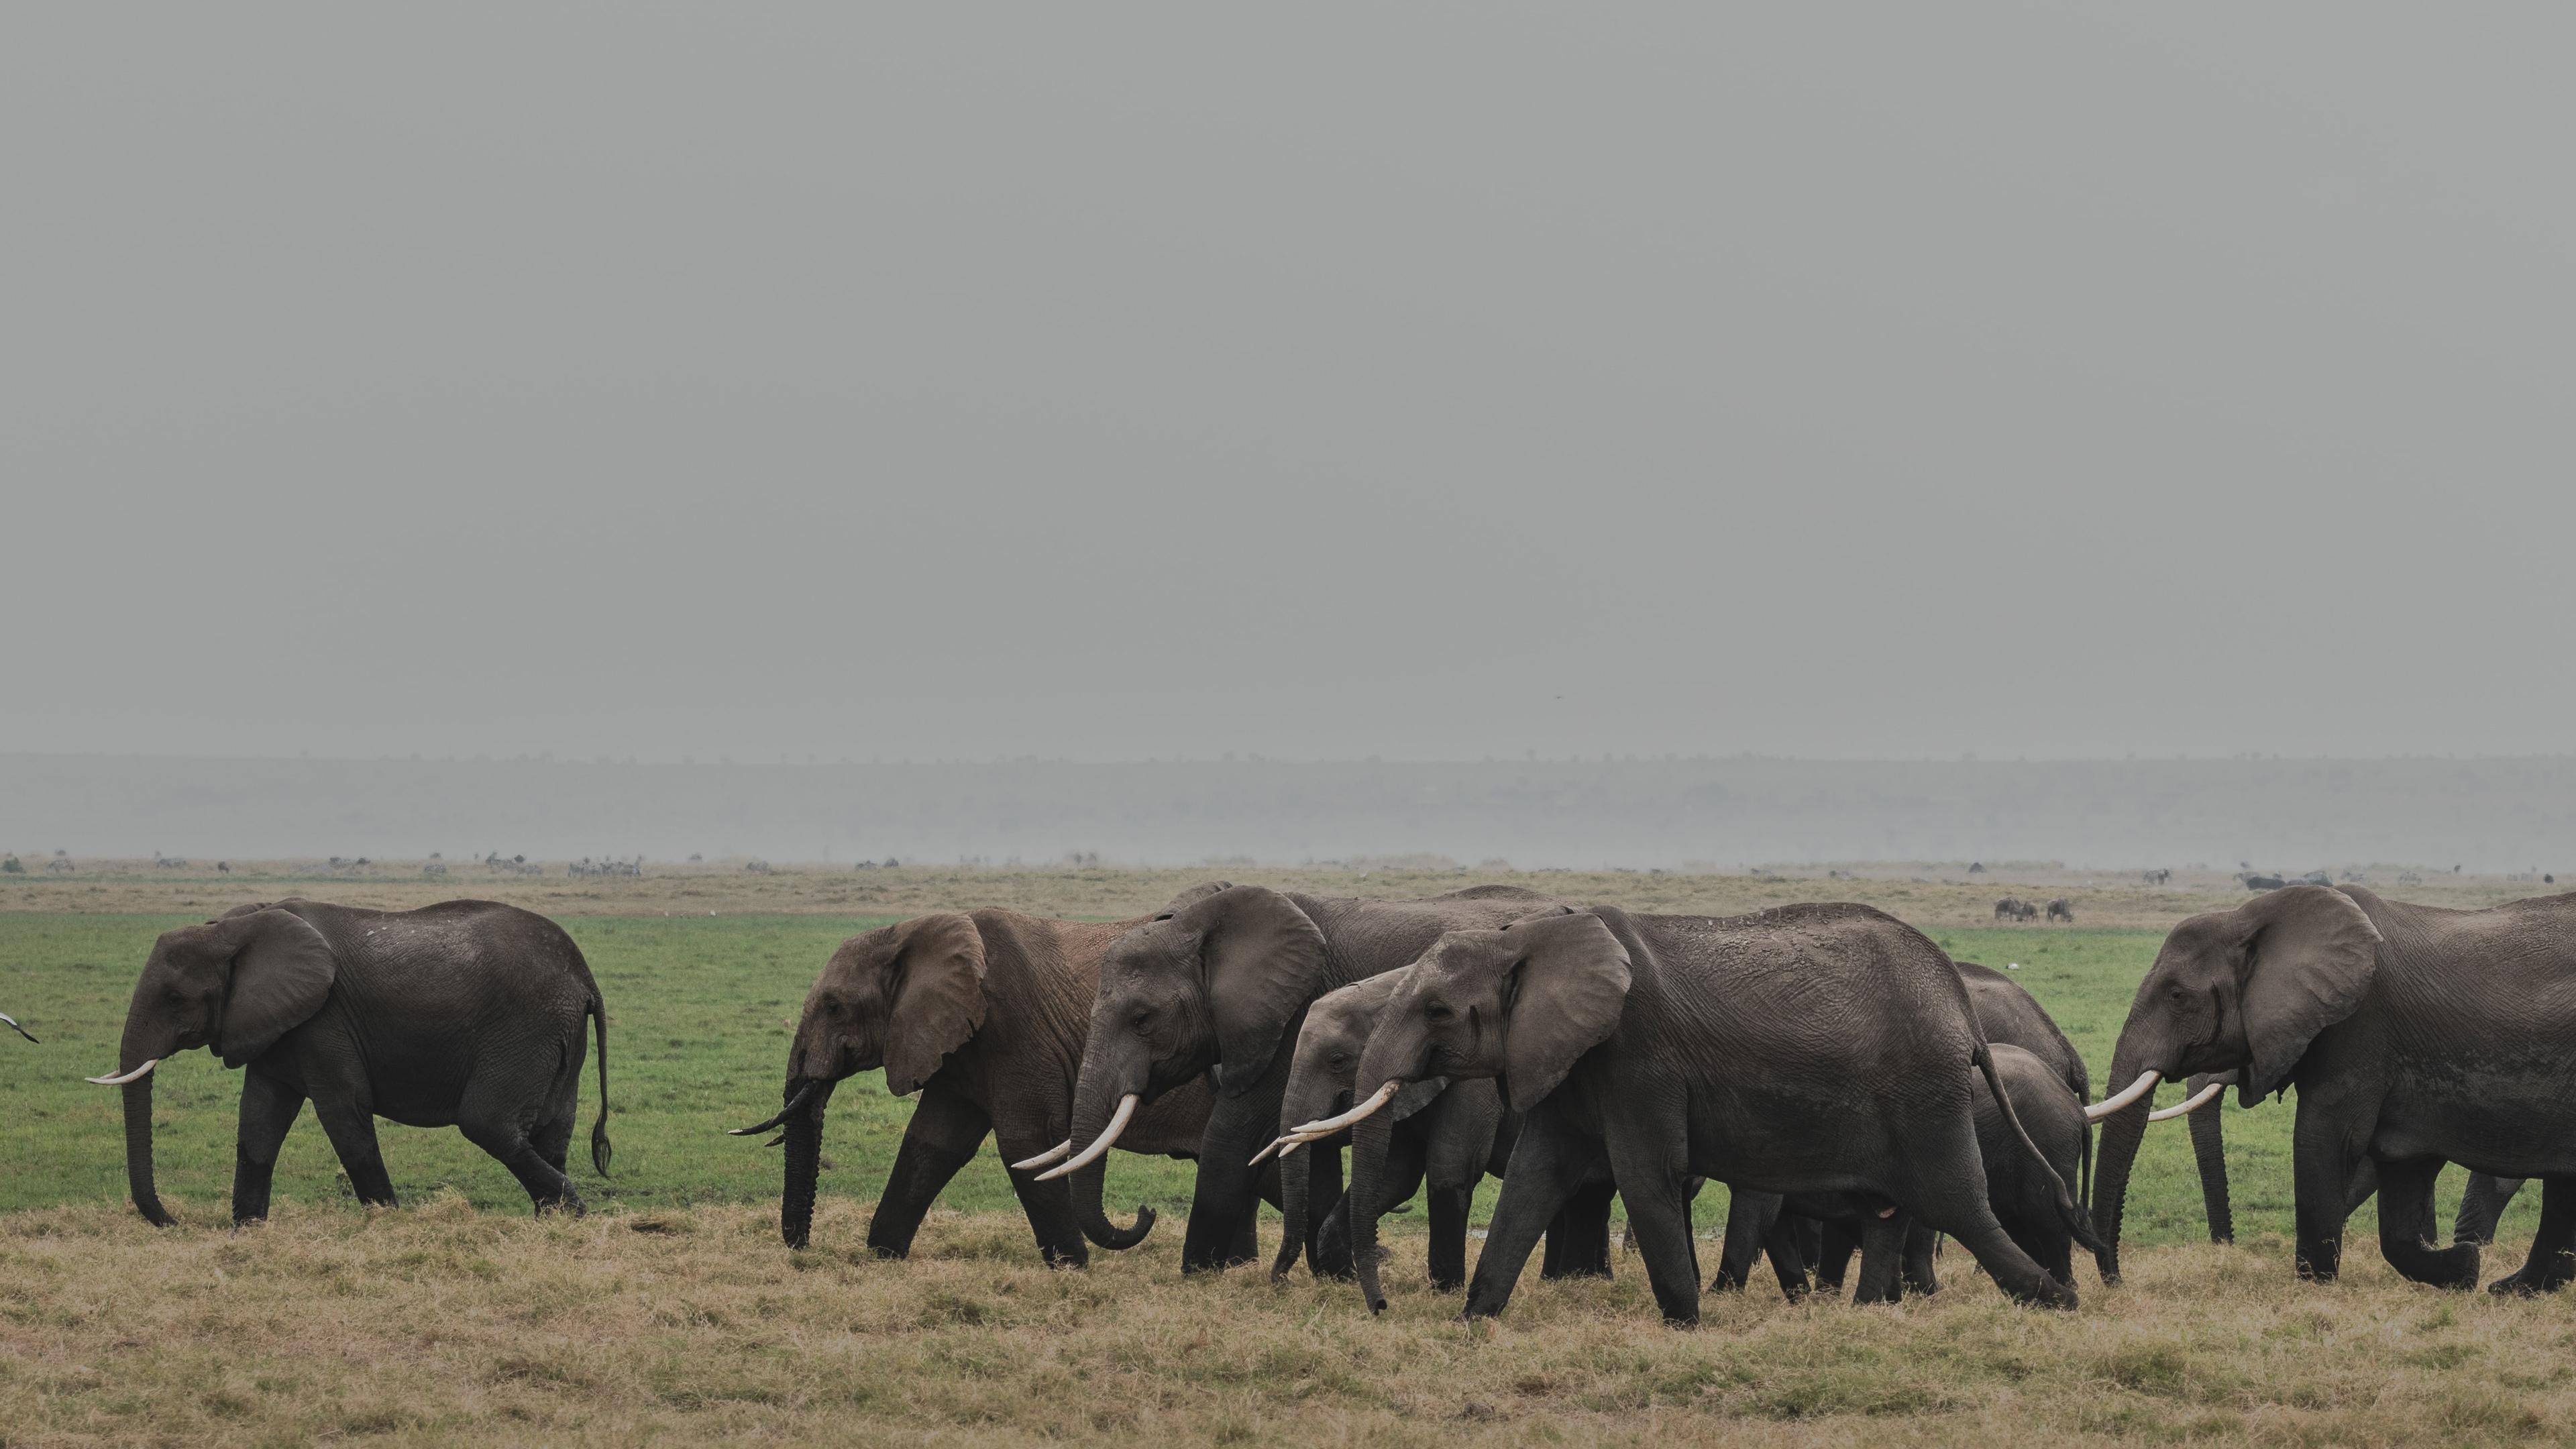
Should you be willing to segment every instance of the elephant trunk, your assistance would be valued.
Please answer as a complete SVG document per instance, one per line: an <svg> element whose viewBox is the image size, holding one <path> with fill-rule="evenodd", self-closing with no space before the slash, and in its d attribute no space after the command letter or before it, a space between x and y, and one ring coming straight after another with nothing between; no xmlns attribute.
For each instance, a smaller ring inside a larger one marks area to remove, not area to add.
<svg viewBox="0 0 2576 1449"><path fill-rule="evenodd" d="M809 1244L821 1162L820 1153L826 1107L834 1083L790 1080L786 1086L786 1100L790 1105L779 1120L784 1132L784 1184L780 1222L783 1242L791 1248L802 1249Z"/></svg>
<svg viewBox="0 0 2576 1449"><path fill-rule="evenodd" d="M1273 1282L1284 1281L1303 1251L1309 1231L1309 1211L1308 1196L1312 1183L1312 1163L1317 1152L1336 1150L1319 1142L1285 1153L1279 1159L1280 1195L1284 1235L1272 1268Z"/></svg>
<svg viewBox="0 0 2576 1449"><path fill-rule="evenodd" d="M2210 1240L2218 1245L2233 1242L2232 1212L2223 1137L2222 1101L2190 1115L2188 1121L2202 1190ZM2204 1085L2204 1078L2192 1077L2190 1084L2195 1093Z"/></svg>
<svg viewBox="0 0 2576 1449"><path fill-rule="evenodd" d="M1385 1169L1394 1125L1392 1113L1380 1112L1362 1119L1352 1126L1352 1173L1347 1195L1348 1228L1354 1269L1372 1314L1384 1310L1386 1303L1378 1273L1377 1228L1384 1191Z"/></svg>
<svg viewBox="0 0 2576 1449"><path fill-rule="evenodd" d="M1133 1227L1121 1228L1107 1217L1103 1205L1108 1154L1104 1152L1070 1174L1070 1189L1077 1221L1085 1237L1100 1248L1121 1251L1133 1248L1145 1240L1156 1220L1151 1207L1140 1205ZM1142 1095L1144 1071L1138 1069L1131 1074L1138 1079L1133 1086L1120 1083L1125 1074L1087 1052L1077 1082L1070 1143L1078 1153L1094 1145L1108 1127L1116 1107L1129 1095Z"/></svg>
<svg viewBox="0 0 2576 1449"><path fill-rule="evenodd" d="M171 1226L174 1220L158 1199L155 1182L153 1154L153 1078L149 1073L122 1086L127 1165L132 1199L143 1216L157 1226Z"/></svg>
<svg viewBox="0 0 2576 1449"><path fill-rule="evenodd" d="M2152 1093L2147 1093L2101 1121L2102 1141L2096 1156L2095 1181L2091 1199L2092 1216L2105 1247L2096 1251L2097 1265L2106 1284L2119 1279L2119 1254L2127 1184L2153 1108ZM2130 1083L2142 1073L2131 1053L2123 1051L2115 1055L2111 1078L2114 1084Z"/></svg>

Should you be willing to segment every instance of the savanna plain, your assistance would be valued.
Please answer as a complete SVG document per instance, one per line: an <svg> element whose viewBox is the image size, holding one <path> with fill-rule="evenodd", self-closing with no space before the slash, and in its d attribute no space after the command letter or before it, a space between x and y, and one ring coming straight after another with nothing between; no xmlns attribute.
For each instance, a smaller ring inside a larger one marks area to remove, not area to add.
<svg viewBox="0 0 2576 1449"><path fill-rule="evenodd" d="M2158 885L2031 864L1961 878L1959 865L1735 875L1460 872L1434 863L1289 871L683 870L601 881L386 866L324 874L291 863L237 864L225 875L106 863L61 876L0 877L0 1005L43 1039L0 1043L0 1443L571 1442L1487 1442L2464 1444L2576 1440L2576 1294L2512 1301L2404 1284L2379 1261L2370 1208L2354 1217L2342 1283L2300 1286L2290 1274L2289 1103L2225 1110L2238 1242L2209 1244L2184 1131L2152 1135L2132 1186L2124 1283L2105 1287L2079 1259L2079 1312L2017 1310L1951 1252L1938 1296L1860 1310L1833 1299L1788 1306L1770 1287L1708 1301L1696 1332L1663 1328L1633 1256L1608 1281L1542 1282L1533 1268L1502 1320L1470 1326L1424 1282L1417 1213L1391 1218L1390 1311L1372 1320L1351 1287L1251 1270L1183 1281L1176 1261L1191 1165L1115 1154L1112 1202L1153 1204L1166 1218L1143 1247L1071 1273L1042 1268L991 1146L952 1185L906 1263L871 1258L864 1225L911 1104L857 1081L834 1098L813 1247L792 1253L777 1240L778 1156L723 1130L774 1111L789 1031L807 985L842 936L924 910L992 905L1100 919L1143 913L1210 874L1335 894L1417 895L1493 878L1634 909L1732 913L1799 899L1861 899L1914 923L1958 958L2012 967L2103 1077L2129 997L2172 921L2243 897L2221 876ZM402 1209L359 1209L310 1115L287 1140L271 1222L236 1234L226 1221L238 1077L201 1052L164 1066L155 1103L162 1192L181 1225L156 1232L125 1203L117 1095L78 1080L110 1067L127 996L154 935L242 902L297 895L397 908L462 894L515 901L561 919L587 954L608 1002L613 1178L576 1168L589 1216L532 1218L517 1183L453 1132L380 1128ZM2480 905L2549 888L2481 879L2374 880L2390 896ZM1999 894L2070 899L2077 926L1995 926L1990 908ZM2510 1272L2530 1243L2537 1193L2511 1209L2483 1276ZM1703 1270L1713 1271L1724 1189L1699 1200ZM2443 1179L2446 1223L2464 1178Z"/></svg>

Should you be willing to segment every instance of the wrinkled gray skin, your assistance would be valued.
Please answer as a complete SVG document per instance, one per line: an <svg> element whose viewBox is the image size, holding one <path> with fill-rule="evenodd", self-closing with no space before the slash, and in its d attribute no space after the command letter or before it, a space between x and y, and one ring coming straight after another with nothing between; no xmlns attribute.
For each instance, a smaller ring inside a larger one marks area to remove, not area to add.
<svg viewBox="0 0 2576 1449"><path fill-rule="evenodd" d="M1405 1087L1383 1111L1393 1118L1388 1164L1374 1175L1383 1184L1379 1202L1365 1206L1372 1222L1422 1190L1426 1193L1430 1232L1427 1267L1435 1289L1452 1292L1465 1282L1465 1244L1474 1191L1484 1176L1503 1174L1519 1123L1507 1120L1498 1091L1489 1079L1457 1083L1435 1078ZM1327 993L1310 1006L1297 1040L1280 1117L1282 1135L1300 1124L1338 1114L1354 1104L1350 1086L1363 1049L1402 972L1389 972ZM1309 1174L1315 1154L1335 1151L1350 1140L1348 1129L1280 1157L1284 1235L1272 1268L1273 1281L1284 1280L1308 1241ZM1361 1208L1346 1191L1327 1222L1312 1235L1326 1246L1318 1258L1337 1267L1348 1263L1349 1216Z"/></svg>
<svg viewBox="0 0 2576 1449"><path fill-rule="evenodd" d="M119 1073L204 1045L231 1067L245 1068L232 1205L236 1223L266 1217L278 1148L308 1097L359 1199L391 1207L396 1198L377 1145L374 1118L425 1127L453 1125L517 1176L538 1209L583 1207L565 1168L584 1056L584 1018L596 1024L602 1103L590 1140L595 1169L607 1173L605 1016L600 994L579 949L553 921L509 905L464 899L400 913L290 900L237 907L218 920L168 931L157 940L134 990L119 1052ZM173 1222L156 1195L152 1156L152 1075L123 1086L129 1183L136 1206L155 1225Z"/></svg>
<svg viewBox="0 0 2576 1449"><path fill-rule="evenodd" d="M2236 1070L2244 1106L2295 1086L2300 1094L2293 1136L2299 1276L2329 1281L2338 1274L2343 1228L2364 1170L2376 1168L2382 1255L2408 1280L2464 1289L2476 1283L2480 1248L2472 1241L2434 1248L2433 1180L2447 1161L2495 1176L2544 1178L2540 1229L2524 1268L2494 1285L2500 1294L2554 1290L2576 1275L2576 1188L2548 1180L2576 1176L2576 1075L2566 1071L2566 1042L2576 1039L2576 894L2525 900L2479 911L2453 911L2386 901L2360 887L2292 886L2177 925L2137 992L2113 1058L2110 1081L2123 1086L2150 1069L2172 1078ZM2105 1122L2095 1202L2106 1234L2116 1245L2128 1175L2147 1122L2144 1099Z"/></svg>
<svg viewBox="0 0 2576 1449"><path fill-rule="evenodd" d="M1814 1231L1792 1204L1785 1210L1768 1194L1732 1194L1719 1272L1710 1290L1727 1292L1745 1286L1755 1256L1767 1248L1785 1293L1801 1296L1810 1269L1825 1288L1840 1289L1851 1252L1861 1245L1848 1220ZM2028 1052L2076 1100L2079 1110L2089 1099L2089 1075L2080 1055L2038 1001L2011 976L1976 962L1954 962L1987 1042ZM1939 1289L1932 1265L1933 1234L1908 1223L1897 1292L1866 1274L1857 1302L1874 1302L1910 1291L1925 1295ZM2090 1131L2078 1134L2076 1159L2060 1169L2081 1200L2092 1167ZM2032 1241L2051 1243L2068 1232L2035 1227L2011 1235L2045 1265L2050 1257L2029 1248ZM2013 1099L2044 1150L2051 1143L2029 1119L2030 1108L2019 1094ZM2108 1277L2117 1271L2104 1245L2095 1249L2097 1267ZM1990 1198L2010 1233L2012 1226L1999 1186ZM1991 1151L1985 1160L1991 1184L1998 1167ZM1775 1224L1785 1219L1787 1232Z"/></svg>
<svg viewBox="0 0 2576 1449"><path fill-rule="evenodd" d="M1748 1191L1843 1198L1855 1214L1899 1206L1959 1240L2009 1295L2071 1308L2076 1296L2010 1240L1988 1203L1970 1087L1979 1079L2000 1103L2003 1090L1959 975L1936 945L1902 923L1864 905L1798 905L1728 919L1635 915L1611 908L1530 916L1502 929L1446 934L1405 977L1365 1051L1352 1090L1363 1098L1384 1082L1497 1076L1524 1124L1465 1306L1470 1317L1500 1313L1545 1223L1589 1174L1605 1163L1627 1206L1631 1234L1667 1322L1696 1323L1701 1291L1688 1207L1696 1176ZM1366 1201L1390 1125L1373 1116L1356 1126L1352 1191ZM1353 1219L1354 1257L1372 1308L1382 1306L1365 1219ZM2060 1182L2057 1204L2072 1228L2083 1212Z"/></svg>
<svg viewBox="0 0 2576 1449"><path fill-rule="evenodd" d="M2055 1195L2061 1183L2079 1180L2090 1132L2079 1093L2068 1085L2058 1067L2017 1046L1991 1042L1994 1065L2016 1117L2040 1149L2047 1171L2029 1157L2011 1123L1978 1082L1973 1084L1978 1142L1991 1206L2009 1238L2059 1282L2072 1288L2072 1248L2080 1242L2099 1256L2106 1248L2086 1223L2060 1212ZM1785 1297L1798 1302L1810 1289L1791 1218L1824 1218L1819 1279L1838 1288L1855 1243L1864 1251L1861 1280L1852 1297L1856 1305L1896 1300L1906 1291L1935 1292L1939 1286L1931 1271L1931 1237L1900 1213L1882 1222L1866 1215L1831 1215L1838 1204L1797 1195L1743 1194L1745 1226L1768 1249ZM1729 1256L1737 1252L1738 1213L1730 1208ZM1903 1241L1901 1265L1893 1249Z"/></svg>
<svg viewBox="0 0 2576 1449"><path fill-rule="evenodd" d="M1181 1266L1188 1274L1251 1261L1262 1172L1248 1162L1276 1136L1297 1032L1310 1002L1331 990L1408 964L1451 928L1500 925L1548 901L1517 887L1477 887L1423 900L1380 901L1325 898L1252 886L1225 886L1129 930L1112 943L1104 962L1075 1094L1072 1139L1078 1149L1096 1140L1124 1094L1138 1094L1146 1103L1215 1069L1219 1092L1203 1136ZM1101 1223L1105 1157L1071 1175L1077 1214L1086 1225ZM1579 1258L1607 1271L1607 1195L1590 1204ZM1342 1195L1337 1173L1311 1168L1308 1222L1318 1228ZM1328 1272L1340 1268L1330 1257L1317 1258Z"/></svg>
<svg viewBox="0 0 2576 1449"><path fill-rule="evenodd" d="M983 909L922 916L850 938L835 950L807 997L788 1057L783 1101L794 1105L772 1124L784 1126L783 1240L792 1248L808 1245L819 1174L823 1119L835 1083L881 1067L893 1094L921 1093L867 1233L878 1257L903 1258L937 1194L992 1136L1006 1163L1023 1161L1064 1140L1071 1128L1073 1094L1089 1011L1107 946L1137 921L1096 925ZM1117 1146L1125 1150L1185 1157L1195 1154L1213 1095L1203 1081L1183 1083L1137 1114ZM1041 1168L1008 1173L1045 1262L1083 1267L1089 1252L1067 1181L1037 1182ZM1093 1230L1110 1247L1131 1246L1151 1230L1152 1213L1140 1208L1137 1226L1122 1233L1101 1222Z"/></svg>

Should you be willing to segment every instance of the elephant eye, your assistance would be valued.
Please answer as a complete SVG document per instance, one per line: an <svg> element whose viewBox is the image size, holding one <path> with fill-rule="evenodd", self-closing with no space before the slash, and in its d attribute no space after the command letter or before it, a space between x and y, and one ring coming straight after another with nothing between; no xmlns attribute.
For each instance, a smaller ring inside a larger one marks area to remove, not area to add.
<svg viewBox="0 0 2576 1449"><path fill-rule="evenodd" d="M1139 1008L1132 1014L1131 1025L1134 1030L1141 1032L1147 1029L1152 1019L1152 1012L1150 1008Z"/></svg>
<svg viewBox="0 0 2576 1449"><path fill-rule="evenodd" d="M1445 1003L1434 1002L1426 1006L1425 1014L1428 1019L1435 1021L1447 1021L1455 1015L1453 1009Z"/></svg>

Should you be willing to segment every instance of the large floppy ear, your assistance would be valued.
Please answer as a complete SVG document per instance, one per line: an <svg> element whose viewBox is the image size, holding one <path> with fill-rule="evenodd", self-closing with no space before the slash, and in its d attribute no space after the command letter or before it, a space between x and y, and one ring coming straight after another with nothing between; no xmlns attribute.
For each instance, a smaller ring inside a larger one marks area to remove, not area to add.
<svg viewBox="0 0 2576 1449"><path fill-rule="evenodd" d="M888 1090L897 1096L914 1092L935 1073L946 1056L964 1044L986 1019L986 999L983 989L986 961L983 939L973 920L963 913L937 913L898 924L895 946L887 961L886 998L890 1004L883 1065Z"/></svg>
<svg viewBox="0 0 2576 1449"><path fill-rule="evenodd" d="M1268 1071L1293 1018L1316 996L1325 976L1326 950L1322 932L1308 916L1284 895L1260 886L1230 886L1198 900L1174 915L1176 923L1199 936L1201 965L1219 1045L1218 1081L1226 1096L1239 1096Z"/></svg>
<svg viewBox="0 0 2576 1449"><path fill-rule="evenodd" d="M212 1046L227 1067L240 1067L266 1052L282 1035L320 1011L335 979L336 961L327 942L313 926L293 913L275 909L261 909L214 923L222 944L231 946L229 982Z"/></svg>
<svg viewBox="0 0 2576 1449"><path fill-rule="evenodd" d="M1197 903L1221 892L1233 888L1233 883L1226 881L1209 881L1189 888L1177 895L1156 914L1159 919L1171 917Z"/></svg>
<svg viewBox="0 0 2576 1449"><path fill-rule="evenodd" d="M1617 1029L1631 981L1630 958L1604 921L1594 913L1526 917L1505 928L1505 939L1517 941L1507 989L1502 1075L1512 1110L1525 1112L1561 1083L1578 1059Z"/></svg>
<svg viewBox="0 0 2576 1449"><path fill-rule="evenodd" d="M2241 1001L2251 1060L2240 1082L2240 1102L2249 1107L2284 1086L2315 1035L2355 1012L2375 977L2380 934L2354 900L2326 886L2292 886L2265 894L2237 909L2248 933Z"/></svg>

